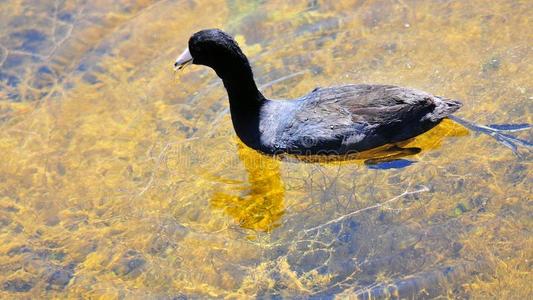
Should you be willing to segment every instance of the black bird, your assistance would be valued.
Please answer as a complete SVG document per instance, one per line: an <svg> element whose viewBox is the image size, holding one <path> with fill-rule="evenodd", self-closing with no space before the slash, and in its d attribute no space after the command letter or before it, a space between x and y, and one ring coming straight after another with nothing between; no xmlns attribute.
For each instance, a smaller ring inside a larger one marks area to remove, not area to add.
<svg viewBox="0 0 533 300"><path fill-rule="evenodd" d="M175 63L175 69L181 69L190 63L211 67L222 80L229 97L231 116L234 128L240 139L249 147L270 154L286 153L303 155L338 154L345 154L363 151L383 145L402 141L416 136L434 127L444 118L448 117L462 106L459 101L433 95L419 90L389 85L356 84L314 89L309 94L293 100L270 100L264 97L257 87L248 60L232 37L219 29L210 29L197 32L189 39L188 48L178 58ZM478 125L459 119L465 125L470 128Z"/></svg>

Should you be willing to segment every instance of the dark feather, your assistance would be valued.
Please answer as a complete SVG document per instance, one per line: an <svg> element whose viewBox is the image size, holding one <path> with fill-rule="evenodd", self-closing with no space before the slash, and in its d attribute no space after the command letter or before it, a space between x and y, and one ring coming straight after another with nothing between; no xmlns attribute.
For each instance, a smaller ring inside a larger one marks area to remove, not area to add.
<svg viewBox="0 0 533 300"><path fill-rule="evenodd" d="M317 89L302 98L292 101L271 101L266 106L264 115L277 110L280 117L271 124L267 118L262 124L263 128L276 128L275 131L265 130L264 144L269 151L280 151L304 154L315 154L321 151L335 152L339 154L356 151L362 151L388 143L392 143L411 138L437 125L443 118L457 110L460 106L460 102L446 100L418 90L386 85L368 85L362 84ZM287 114L291 109L293 113Z"/></svg>

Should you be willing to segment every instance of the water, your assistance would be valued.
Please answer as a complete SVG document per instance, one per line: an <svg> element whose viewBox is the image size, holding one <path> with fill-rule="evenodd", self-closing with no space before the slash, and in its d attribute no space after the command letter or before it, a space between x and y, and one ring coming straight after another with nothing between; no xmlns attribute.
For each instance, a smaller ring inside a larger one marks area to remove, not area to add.
<svg viewBox="0 0 533 300"><path fill-rule="evenodd" d="M347 161L318 162L265 157L240 144L232 131L225 91L213 71L195 65L175 75L171 65L194 31L217 26L234 34L251 61L259 84L270 98L297 97L318 86L364 82L409 86L464 101L458 116L483 124L531 124L532 82L532 1L238 1L12 1L0 3L0 241L0 297L168 298L193 297L325 297L336 296L427 298L530 298L532 277L531 154L522 148L519 157L487 135L475 134L449 120L401 147L423 150L388 163L364 156ZM531 130L516 134L531 141Z"/></svg>

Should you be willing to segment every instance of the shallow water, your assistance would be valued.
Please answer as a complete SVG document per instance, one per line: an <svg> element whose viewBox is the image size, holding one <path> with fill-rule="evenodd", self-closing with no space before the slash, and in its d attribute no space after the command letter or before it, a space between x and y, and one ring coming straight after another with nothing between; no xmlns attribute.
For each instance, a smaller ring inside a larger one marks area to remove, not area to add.
<svg viewBox="0 0 533 300"><path fill-rule="evenodd" d="M173 58L183 50L191 33L203 28L220 27L234 34L251 61L259 84L271 98L297 97L318 86L360 82L397 84L463 100L464 106L457 115L480 124L532 123L532 1L239 1L0 1L0 270L0 297L168 298L201 297L317 297L344 296L396 298L532 298L531 155L525 148L517 155L487 135L478 135L450 121L401 146L422 148L422 152L390 162L368 164L369 157L323 163L262 156L240 144L232 131L225 91L213 71L194 65L177 74L172 71ZM518 135L531 141L531 130Z"/></svg>

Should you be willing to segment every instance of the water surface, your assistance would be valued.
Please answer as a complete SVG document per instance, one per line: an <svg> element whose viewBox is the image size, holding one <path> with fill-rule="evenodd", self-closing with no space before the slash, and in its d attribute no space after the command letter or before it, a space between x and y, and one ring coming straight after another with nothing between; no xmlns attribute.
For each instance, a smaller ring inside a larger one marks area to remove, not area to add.
<svg viewBox="0 0 533 300"><path fill-rule="evenodd" d="M381 163L368 164L368 158L323 163L266 157L240 144L233 133L225 91L213 71L195 65L176 75L172 70L173 59L185 48L189 36L198 29L220 27L234 35L251 61L259 84L269 98L297 97L318 86L364 82L409 86L464 101L459 116L483 124L532 123L532 1L242 1L238 0L218 1L25 1L13 0L0 3L0 264L0 297L168 298L301 297L346 296L396 298L527 298L532 296L531 154L522 148L520 158L488 136L475 134L449 120L402 147L423 149L420 153ZM530 130L519 135L531 141Z"/></svg>

